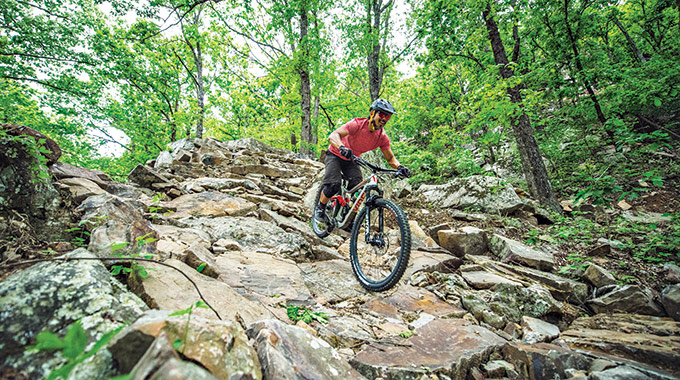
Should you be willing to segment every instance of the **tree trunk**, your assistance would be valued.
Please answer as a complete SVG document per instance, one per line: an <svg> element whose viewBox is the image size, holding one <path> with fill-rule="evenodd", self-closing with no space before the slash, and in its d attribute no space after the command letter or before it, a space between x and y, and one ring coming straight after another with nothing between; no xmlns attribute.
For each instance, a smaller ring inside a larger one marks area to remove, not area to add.
<svg viewBox="0 0 680 380"><path fill-rule="evenodd" d="M367 62L369 81L369 88L371 101L377 99L380 95L384 72L384 68L380 67L380 54L385 42L381 45L380 41L381 29L381 22L384 14L386 19L389 15L391 5L393 0L389 0L384 6L382 0L367 0L367 25L370 38L370 45L367 58Z"/></svg>
<svg viewBox="0 0 680 380"><path fill-rule="evenodd" d="M301 104L302 117L301 115L301 147L300 152L305 155L313 156L313 141L311 123L311 107L310 102L311 98L309 64L309 45L306 40L308 32L308 12L303 3L300 9L300 41L299 48L303 50L301 55L300 53L299 72L301 84L300 86Z"/></svg>
<svg viewBox="0 0 680 380"><path fill-rule="evenodd" d="M548 174L546 169L528 117L523 111L518 117L512 117L512 123L513 131L516 139L524 174L531 194L542 204L557 212L562 213L549 180ZM491 6L488 2L486 8L482 13L489 36L495 62L498 66L502 78L507 79L513 77L514 73L510 67L498 27L491 13ZM524 106L519 87L515 86L507 90L512 102L519 105L521 110Z"/></svg>
<svg viewBox="0 0 680 380"><path fill-rule="evenodd" d="M320 98L317 94L317 96L315 96L314 107L313 118L312 131L311 142L315 147L318 142L318 122L319 112L320 102Z"/></svg>
<svg viewBox="0 0 680 380"><path fill-rule="evenodd" d="M615 23L626 39L633 52L640 63L646 62L647 60L637 46L635 42L627 32L616 16L614 14L613 19Z"/></svg>
<svg viewBox="0 0 680 380"><path fill-rule="evenodd" d="M201 139L203 134L204 124L205 105L204 104L205 94L203 72L202 52L201 51L200 41L197 41L196 46L196 79L197 83L196 88L197 100L199 112L198 118L196 126L196 138Z"/></svg>
<svg viewBox="0 0 680 380"><path fill-rule="evenodd" d="M565 25L574 57L575 64L579 73L583 79L583 81L590 98L593 102L596 113L599 121L603 124L607 121L602 111L598 100L593 88L590 83L587 77L580 58L580 54L572 31L568 16L569 6L569 0L563 0L564 7Z"/></svg>

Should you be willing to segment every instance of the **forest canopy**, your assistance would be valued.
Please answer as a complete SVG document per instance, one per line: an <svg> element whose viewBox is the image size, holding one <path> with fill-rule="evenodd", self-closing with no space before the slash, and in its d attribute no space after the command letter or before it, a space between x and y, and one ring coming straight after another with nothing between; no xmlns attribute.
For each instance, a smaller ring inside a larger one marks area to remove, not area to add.
<svg viewBox="0 0 680 380"><path fill-rule="evenodd" d="M0 123L22 124L42 132L58 142L68 163L103 170L121 180L136 165L156 157L170 142L183 138L254 139L316 158L327 146L329 132L355 117L366 117L371 101L379 97L389 99L398 111L385 127L399 161L413 169L412 183L437 182L474 174L503 175L550 207L556 205L555 197L588 199L600 204L640 194L640 181L654 185L677 180L680 169L673 156L680 134L680 0L558 0L466 0L352 0L341 2L322 0L150 0L145 2L89 0L0 0ZM116 144L123 153L117 157L102 155L101 144Z"/></svg>

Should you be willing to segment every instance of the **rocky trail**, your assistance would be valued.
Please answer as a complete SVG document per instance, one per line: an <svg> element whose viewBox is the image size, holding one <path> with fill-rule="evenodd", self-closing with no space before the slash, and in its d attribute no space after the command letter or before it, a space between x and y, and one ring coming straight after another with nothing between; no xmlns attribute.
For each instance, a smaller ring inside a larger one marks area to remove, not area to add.
<svg viewBox="0 0 680 380"><path fill-rule="evenodd" d="M250 139L223 142L208 139L177 141L155 160L132 170L126 184L114 182L103 173L75 167L54 160L49 169L54 179L40 184L23 182L13 162L0 166L4 183L11 182L15 191L3 192L3 203L29 217L23 220L9 212L0 219L0 236L14 235L28 224L49 246L49 257L106 258L102 260L47 261L6 272L0 285L0 379L39 379L65 364L73 366L68 379L107 379L133 371L132 379L575 379L676 379L680 377L680 267L667 266L668 285L660 292L633 285L621 285L611 273L594 263L587 267L580 282L561 275L551 246L530 246L502 232L503 228L481 228L473 222L484 219L490 227L500 221L493 216L520 213L530 222L550 223L550 215L494 177L477 176L414 189L402 182L387 183L386 195L405 206L414 239L409 268L397 287L383 293L368 293L355 279L350 266L348 234L338 231L323 239L316 238L309 225L310 209L324 165ZM83 325L79 356L55 346L52 350L26 350L44 329L76 341L75 321ZM55 239L75 217L79 227L72 231L70 243ZM3 263L18 261L21 253L8 245L2 255ZM122 256L149 257L163 263L122 261ZM96 345L109 331L121 328L114 338ZM616 249L605 241L602 249ZM88 246L77 247L78 238Z"/></svg>

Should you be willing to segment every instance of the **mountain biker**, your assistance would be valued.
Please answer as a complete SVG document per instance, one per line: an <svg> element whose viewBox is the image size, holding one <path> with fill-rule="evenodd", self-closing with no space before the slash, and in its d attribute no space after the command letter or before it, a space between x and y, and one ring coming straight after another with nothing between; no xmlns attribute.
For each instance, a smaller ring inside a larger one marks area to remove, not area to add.
<svg viewBox="0 0 680 380"><path fill-rule="evenodd" d="M348 179L348 188L352 188L362 181L362 174L358 165L351 160L353 154L359 157L363 153L380 148L385 159L391 167L397 169L400 175L409 177L410 173L409 169L400 164L390 148L390 140L383 128L392 115L396 113L392 105L386 99L376 99L369 108L369 118L356 118L338 128L330 134L329 139L330 144L325 159L325 174L320 199L313 217L318 221L325 223L326 219L325 208L330 198L340 191L342 174Z"/></svg>

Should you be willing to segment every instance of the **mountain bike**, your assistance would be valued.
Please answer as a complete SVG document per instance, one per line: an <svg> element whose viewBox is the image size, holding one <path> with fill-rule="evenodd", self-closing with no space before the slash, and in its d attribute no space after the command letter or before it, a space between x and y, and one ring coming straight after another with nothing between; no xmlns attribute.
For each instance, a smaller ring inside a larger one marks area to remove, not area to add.
<svg viewBox="0 0 680 380"><path fill-rule="evenodd" d="M383 198L383 192L378 185L378 173L390 173L398 177L397 170L384 168L372 164L354 155L353 161L372 170L372 175L349 190L347 179L343 178L340 193L330 198L326 208L326 221L320 222L312 217L312 229L319 238L327 237L336 227L351 232L350 245L350 260L354 274L362 286L370 291L385 291L396 285L404 273L409 261L411 246L411 233L408 221L404 212L395 202ZM323 187L321 185L315 197L313 215L316 210Z"/></svg>

